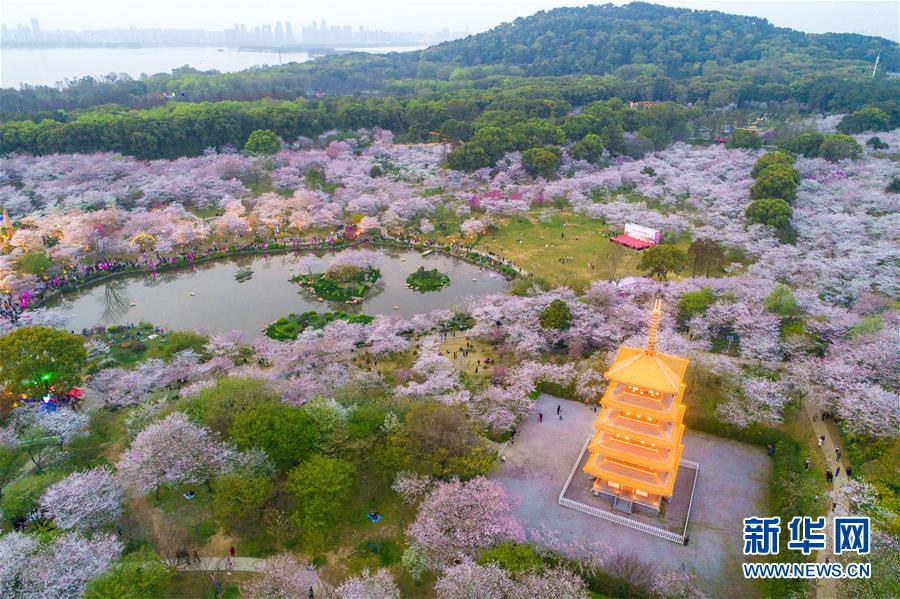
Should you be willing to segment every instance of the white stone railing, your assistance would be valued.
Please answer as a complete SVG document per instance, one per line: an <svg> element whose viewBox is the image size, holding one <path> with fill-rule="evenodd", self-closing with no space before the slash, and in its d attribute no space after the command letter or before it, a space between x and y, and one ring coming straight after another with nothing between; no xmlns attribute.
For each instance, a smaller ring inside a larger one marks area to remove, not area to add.
<svg viewBox="0 0 900 599"><path fill-rule="evenodd" d="M681 545L685 542L686 534L693 498L693 492L696 485L696 478L699 474L699 463L688 460L680 460L679 465L694 469L697 473L691 491L691 496L686 519L684 532L680 534L605 510L569 499L564 496L580 464L592 436L589 436L572 468L564 486L559 495L558 502L562 506L577 510L599 518L614 522Z"/></svg>

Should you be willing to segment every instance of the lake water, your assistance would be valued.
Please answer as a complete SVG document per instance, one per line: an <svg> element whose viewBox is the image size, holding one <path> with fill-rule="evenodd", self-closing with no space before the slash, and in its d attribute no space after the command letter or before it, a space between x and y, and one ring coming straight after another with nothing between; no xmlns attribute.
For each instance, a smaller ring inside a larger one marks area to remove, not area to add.
<svg viewBox="0 0 900 599"><path fill-rule="evenodd" d="M217 70L223 72L233 72L259 65L276 65L291 62L304 62L311 59L306 52L287 52L239 51L233 48L196 47L174 47L166 48L3 48L0 52L0 87L18 87L23 83L31 85L54 85L65 80L87 76L99 76L111 73L126 73L136 79L142 74L153 74L167 72L185 65L201 70ZM418 49L418 47L394 47L386 48L345 49L375 53L400 52Z"/></svg>
<svg viewBox="0 0 900 599"><path fill-rule="evenodd" d="M302 272L294 266L302 254L280 254L268 256L249 256L204 263L188 268L151 275L125 277L105 282L46 304L65 308L73 312L69 328L76 331L95 326L144 321L175 329L192 329L203 327L211 331L244 330L251 338L262 337L262 329L279 317L311 310L361 312L369 314L397 314L407 317L439 308L454 308L466 297L507 291L507 280L490 270L439 254L424 257L414 251L384 253L380 267L381 279L360 304L352 305L319 301L288 279ZM423 294L406 288L405 279L420 266L439 269L450 277L451 285L440 290ZM248 265L254 270L251 280L240 283L233 279L238 270ZM322 263L327 266L337 255L332 253L322 256Z"/></svg>

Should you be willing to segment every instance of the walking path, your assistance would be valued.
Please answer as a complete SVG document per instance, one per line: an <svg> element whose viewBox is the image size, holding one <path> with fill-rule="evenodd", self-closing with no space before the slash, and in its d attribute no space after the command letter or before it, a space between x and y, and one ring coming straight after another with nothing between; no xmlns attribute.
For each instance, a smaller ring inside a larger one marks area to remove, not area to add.
<svg viewBox="0 0 900 599"><path fill-rule="evenodd" d="M832 500L836 506L828 512L826 530L830 535L833 530L833 521L834 517L848 514L850 510L849 502L847 496L839 491L846 478L846 464L837 458L836 448L838 439L826 422L822 421L820 411L812 402L807 399L803 403L805 411L808 416L816 438L825 435L825 440L821 448L828 469L832 472L837 472L837 467L841 468L840 474L834 477L834 488L837 492L833 493ZM835 579L816 579L815 586L817 599L833 599L838 596ZM826 550L817 552L817 562L834 561L835 557L832 551L832 545L829 541Z"/></svg>
<svg viewBox="0 0 900 599"><path fill-rule="evenodd" d="M243 557L236 557L230 558L230 564L228 557L200 557L199 562L195 561L179 569L186 571L237 572L261 572L265 561L263 558ZM316 597L328 597L333 588L319 578L313 586L313 592Z"/></svg>
<svg viewBox="0 0 900 599"><path fill-rule="evenodd" d="M260 572L265 560L261 558L243 557L237 557L231 558L231 569L228 563L229 558L225 557L201 557L199 562L195 561L180 569L192 571L226 571L228 570L242 572Z"/></svg>

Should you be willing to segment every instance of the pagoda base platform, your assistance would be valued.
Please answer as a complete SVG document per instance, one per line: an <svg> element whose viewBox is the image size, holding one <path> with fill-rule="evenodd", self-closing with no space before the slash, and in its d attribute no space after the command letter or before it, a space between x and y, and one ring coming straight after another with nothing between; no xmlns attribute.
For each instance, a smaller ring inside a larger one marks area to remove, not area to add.
<svg viewBox="0 0 900 599"><path fill-rule="evenodd" d="M605 487L604 483L585 473L583 469L591 454L586 450L591 438L589 436L559 496L559 504L574 509L680 544L686 544L687 534L693 495L699 471L699 464L684 459L680 461L672 497L662 500L660 509L642 503L629 496L633 509L631 513L623 512L621 504L624 499ZM619 498L619 506L614 505Z"/></svg>

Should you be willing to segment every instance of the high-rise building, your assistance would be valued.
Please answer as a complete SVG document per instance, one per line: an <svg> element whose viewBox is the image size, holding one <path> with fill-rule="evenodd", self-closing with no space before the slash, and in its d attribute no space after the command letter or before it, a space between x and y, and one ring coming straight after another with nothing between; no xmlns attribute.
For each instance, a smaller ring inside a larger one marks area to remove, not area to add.
<svg viewBox="0 0 900 599"><path fill-rule="evenodd" d="M593 425L595 433L588 446L589 456L583 470L595 479L592 490L595 495L606 495L613 498L615 509L631 512L633 504L658 513L662 501L671 499L683 446L681 440L685 428L682 422L685 410L682 400L685 390L683 379L689 360L657 351L656 342L661 311L661 299L657 299L651 314L647 346L643 348L621 346L612 364L604 375L610 383L601 401L601 409Z"/></svg>
<svg viewBox="0 0 900 599"><path fill-rule="evenodd" d="M38 20L35 18L31 18L30 21L33 33L37 36L40 32L40 26Z"/></svg>

